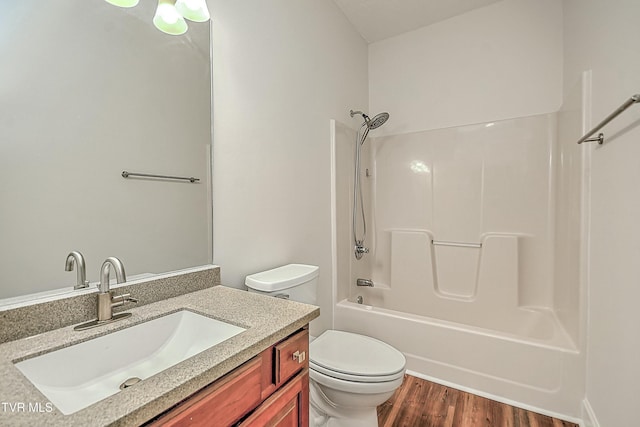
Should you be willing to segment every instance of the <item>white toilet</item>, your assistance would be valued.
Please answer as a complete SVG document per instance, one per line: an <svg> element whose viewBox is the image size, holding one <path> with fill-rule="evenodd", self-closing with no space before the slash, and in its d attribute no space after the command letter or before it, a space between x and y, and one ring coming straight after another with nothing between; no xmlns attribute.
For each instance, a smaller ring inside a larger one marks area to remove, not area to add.
<svg viewBox="0 0 640 427"><path fill-rule="evenodd" d="M386 401L402 383L405 370L406 361L402 353L388 344L373 338L343 331L327 330L310 343L309 354L310 396L310 426L368 427L377 426L377 416L376 407ZM319 267L299 264L290 264L281 267L247 276L245 282L250 291L315 305Z"/></svg>

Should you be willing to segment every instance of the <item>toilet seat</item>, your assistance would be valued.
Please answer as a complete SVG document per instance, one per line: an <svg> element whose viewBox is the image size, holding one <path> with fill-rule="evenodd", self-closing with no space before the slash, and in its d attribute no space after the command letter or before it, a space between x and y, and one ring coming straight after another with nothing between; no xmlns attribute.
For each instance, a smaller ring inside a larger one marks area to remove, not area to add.
<svg viewBox="0 0 640 427"><path fill-rule="evenodd" d="M311 370L332 378L344 381L364 383L377 383L394 381L403 378L406 362L403 354L391 346L379 340L366 336L342 331L328 330L323 333L310 344L310 351L309 366Z"/></svg>
<svg viewBox="0 0 640 427"><path fill-rule="evenodd" d="M309 365L309 369L337 379L354 382L371 383L393 381L404 376L404 369L392 375L376 376L365 376L349 374L328 369L310 362Z"/></svg>
<svg viewBox="0 0 640 427"><path fill-rule="evenodd" d="M385 393L391 393L401 386L404 378L404 371L400 372L398 378L390 381L374 382L352 381L345 380L333 377L320 372L313 369L309 369L309 376L311 381L341 392L357 395L371 395Z"/></svg>

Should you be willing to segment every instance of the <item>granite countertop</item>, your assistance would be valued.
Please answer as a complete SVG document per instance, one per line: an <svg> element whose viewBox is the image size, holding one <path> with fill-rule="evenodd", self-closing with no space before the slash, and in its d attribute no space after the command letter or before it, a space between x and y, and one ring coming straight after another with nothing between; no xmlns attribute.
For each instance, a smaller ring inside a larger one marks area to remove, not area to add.
<svg viewBox="0 0 640 427"><path fill-rule="evenodd" d="M85 331L74 331L72 326L59 329L0 345L0 426L80 426L84 427L103 426L136 426L149 420L240 365L319 316L319 309L314 306L255 294L222 286L214 287L187 294L129 310L133 314L130 318ZM65 416L49 403L48 399L14 366L14 362L26 359L140 323L181 309L186 309L247 328L247 330L151 377L128 389L123 390L78 412Z"/></svg>

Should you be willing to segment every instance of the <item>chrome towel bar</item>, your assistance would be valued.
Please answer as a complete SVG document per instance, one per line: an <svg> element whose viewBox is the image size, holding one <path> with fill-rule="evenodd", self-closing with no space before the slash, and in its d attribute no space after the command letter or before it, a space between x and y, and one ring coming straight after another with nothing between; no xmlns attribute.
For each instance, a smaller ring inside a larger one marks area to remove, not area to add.
<svg viewBox="0 0 640 427"><path fill-rule="evenodd" d="M579 140L576 143L581 144L584 142L597 142L602 145L604 141L604 134L600 133L597 137L589 138L594 134L620 114L632 105L640 102L640 94L634 95L626 101L618 108Z"/></svg>
<svg viewBox="0 0 640 427"><path fill-rule="evenodd" d="M123 178L136 177L158 178L163 179L183 180L193 183L200 181L200 179L192 177L181 177L162 175L151 174L135 173L129 172L124 170L121 174Z"/></svg>
<svg viewBox="0 0 640 427"><path fill-rule="evenodd" d="M480 248L482 247L482 243L468 243L458 242L438 241L432 240L432 244L435 246L448 246L461 247L476 248Z"/></svg>

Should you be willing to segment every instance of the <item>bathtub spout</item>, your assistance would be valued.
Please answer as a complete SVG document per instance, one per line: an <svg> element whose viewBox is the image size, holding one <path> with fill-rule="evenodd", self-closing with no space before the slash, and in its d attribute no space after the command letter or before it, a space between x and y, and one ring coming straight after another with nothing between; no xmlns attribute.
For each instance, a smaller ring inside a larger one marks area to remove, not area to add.
<svg viewBox="0 0 640 427"><path fill-rule="evenodd" d="M357 286L362 287L374 287L373 281L368 279L366 279L358 278L356 282Z"/></svg>

